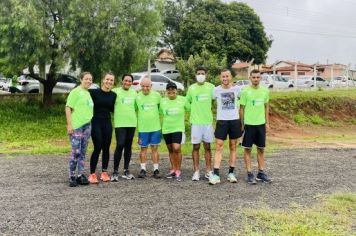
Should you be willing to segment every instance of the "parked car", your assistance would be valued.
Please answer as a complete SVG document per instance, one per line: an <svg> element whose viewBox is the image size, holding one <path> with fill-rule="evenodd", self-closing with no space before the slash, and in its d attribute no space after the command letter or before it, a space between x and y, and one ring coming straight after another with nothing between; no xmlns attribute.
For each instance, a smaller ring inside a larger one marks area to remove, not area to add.
<svg viewBox="0 0 356 236"><path fill-rule="evenodd" d="M64 74L58 74L59 77L55 86L53 89L53 93L69 93L72 89L80 84L78 79L75 77L70 75ZM39 93L40 86L40 82L34 78L33 78L29 75L21 75L18 80L17 83L17 87L16 85L17 90L23 93ZM98 88L99 86L93 83L90 89Z"/></svg>
<svg viewBox="0 0 356 236"><path fill-rule="evenodd" d="M307 88L314 87L315 78L312 76L299 76L296 81L298 89L299 88ZM317 76L316 79L316 86L319 87L327 87L329 86L329 82L322 78L323 77Z"/></svg>
<svg viewBox="0 0 356 236"><path fill-rule="evenodd" d="M162 73L162 74L169 78L173 80L176 80L180 75L179 71L177 70L167 69L160 72Z"/></svg>
<svg viewBox="0 0 356 236"><path fill-rule="evenodd" d="M339 76L332 79L331 78L330 85L332 87L349 87L356 86L356 81L349 77L348 78L345 76Z"/></svg>
<svg viewBox="0 0 356 236"><path fill-rule="evenodd" d="M284 78L280 75L263 74L261 79L261 83L262 85L268 87L266 88L284 89L294 87L294 84L292 80L288 80Z"/></svg>
<svg viewBox="0 0 356 236"><path fill-rule="evenodd" d="M160 73L151 73L152 89L156 91L166 91L166 86L168 82L172 82L176 84L178 89L179 90L183 91L184 89L184 85L167 77ZM148 76L147 73L133 73L134 80L132 86L132 88L136 90L137 91L141 89L140 83L142 79Z"/></svg>
<svg viewBox="0 0 356 236"><path fill-rule="evenodd" d="M8 91L10 86L11 86L12 80L9 78L1 77L0 80L0 90L7 91Z"/></svg>
<svg viewBox="0 0 356 236"><path fill-rule="evenodd" d="M249 85L250 85L250 81L248 80L237 80L233 82L234 85L240 87L241 89Z"/></svg>

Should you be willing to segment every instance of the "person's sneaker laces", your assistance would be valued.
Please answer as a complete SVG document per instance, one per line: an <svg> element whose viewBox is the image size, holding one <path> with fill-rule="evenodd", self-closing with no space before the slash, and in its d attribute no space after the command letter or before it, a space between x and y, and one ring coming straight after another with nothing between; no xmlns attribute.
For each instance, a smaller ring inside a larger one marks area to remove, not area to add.
<svg viewBox="0 0 356 236"><path fill-rule="evenodd" d="M175 177L176 173L175 174L175 170L171 169L173 170L171 170L166 174L166 178L172 179L171 178Z"/></svg>
<svg viewBox="0 0 356 236"><path fill-rule="evenodd" d="M89 175L88 180L91 184L98 184L99 182L95 173L93 173Z"/></svg>
<svg viewBox="0 0 356 236"><path fill-rule="evenodd" d="M213 175L213 171L208 171L210 172L206 172L204 177L209 180L210 176L211 176Z"/></svg>
<svg viewBox="0 0 356 236"><path fill-rule="evenodd" d="M119 179L119 173L118 172L114 172L111 177L111 181L113 182L117 182Z"/></svg>
<svg viewBox="0 0 356 236"><path fill-rule="evenodd" d="M138 173L138 178L145 178L146 176L146 171L143 169L142 168L139 174Z"/></svg>
<svg viewBox="0 0 356 236"><path fill-rule="evenodd" d="M220 176L219 176L215 174L214 174L210 176L209 179L209 184L213 185L217 184L221 182L220 180Z"/></svg>
<svg viewBox="0 0 356 236"><path fill-rule="evenodd" d="M77 187L78 185L77 181L75 176L71 176L69 179L69 186L72 187Z"/></svg>
<svg viewBox="0 0 356 236"><path fill-rule="evenodd" d="M259 171L256 177L256 180L259 181L266 183L270 183L272 182L271 178L268 177L264 172L260 171Z"/></svg>
<svg viewBox="0 0 356 236"><path fill-rule="evenodd" d="M254 173L249 172L247 175L247 183L250 184L255 185L257 183L253 174Z"/></svg>
<svg viewBox="0 0 356 236"><path fill-rule="evenodd" d="M78 176L77 179L77 183L80 185L88 185L89 183L88 179L87 178L83 173L82 175Z"/></svg>
<svg viewBox="0 0 356 236"><path fill-rule="evenodd" d="M135 178L134 177L129 171L130 170L125 170L123 176L122 174L122 178L130 180Z"/></svg>
<svg viewBox="0 0 356 236"><path fill-rule="evenodd" d="M156 169L155 171L154 169L153 176L153 177L157 179L162 177L160 175L160 174L158 169Z"/></svg>
<svg viewBox="0 0 356 236"><path fill-rule="evenodd" d="M106 182L110 181L110 177L108 176L107 172L102 172L100 178L101 181Z"/></svg>
<svg viewBox="0 0 356 236"><path fill-rule="evenodd" d="M199 171L195 171L192 177L192 181L199 181L200 179L200 175Z"/></svg>
<svg viewBox="0 0 356 236"><path fill-rule="evenodd" d="M227 179L230 183L237 183L237 179L234 173L229 173Z"/></svg>

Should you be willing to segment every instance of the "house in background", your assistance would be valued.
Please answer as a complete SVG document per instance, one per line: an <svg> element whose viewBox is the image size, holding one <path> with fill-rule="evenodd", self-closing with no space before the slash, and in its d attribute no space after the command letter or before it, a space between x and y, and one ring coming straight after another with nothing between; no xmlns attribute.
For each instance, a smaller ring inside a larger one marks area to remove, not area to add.
<svg viewBox="0 0 356 236"><path fill-rule="evenodd" d="M155 67L157 68L161 71L169 69L172 70L176 69L176 59L174 56L174 55L170 49L161 49L157 54L157 58L154 63Z"/></svg>

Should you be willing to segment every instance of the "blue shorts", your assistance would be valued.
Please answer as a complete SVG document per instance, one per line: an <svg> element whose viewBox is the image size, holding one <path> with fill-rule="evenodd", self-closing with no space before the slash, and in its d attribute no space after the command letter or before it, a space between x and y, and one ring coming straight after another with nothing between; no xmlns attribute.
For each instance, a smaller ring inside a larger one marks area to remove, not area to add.
<svg viewBox="0 0 356 236"><path fill-rule="evenodd" d="M153 132L139 132L138 135L138 139L139 137L138 143L141 147L142 148L148 147L148 145L156 145L160 144L161 140L161 132L159 131L155 131Z"/></svg>

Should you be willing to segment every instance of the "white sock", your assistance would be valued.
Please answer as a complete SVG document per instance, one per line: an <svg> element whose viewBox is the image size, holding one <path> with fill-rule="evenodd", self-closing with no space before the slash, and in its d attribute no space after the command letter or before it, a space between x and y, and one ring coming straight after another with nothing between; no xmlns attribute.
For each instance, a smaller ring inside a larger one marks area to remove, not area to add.
<svg viewBox="0 0 356 236"><path fill-rule="evenodd" d="M153 166L154 170L158 170L159 168L159 164L153 164Z"/></svg>
<svg viewBox="0 0 356 236"><path fill-rule="evenodd" d="M141 163L141 169L146 170L146 163Z"/></svg>

